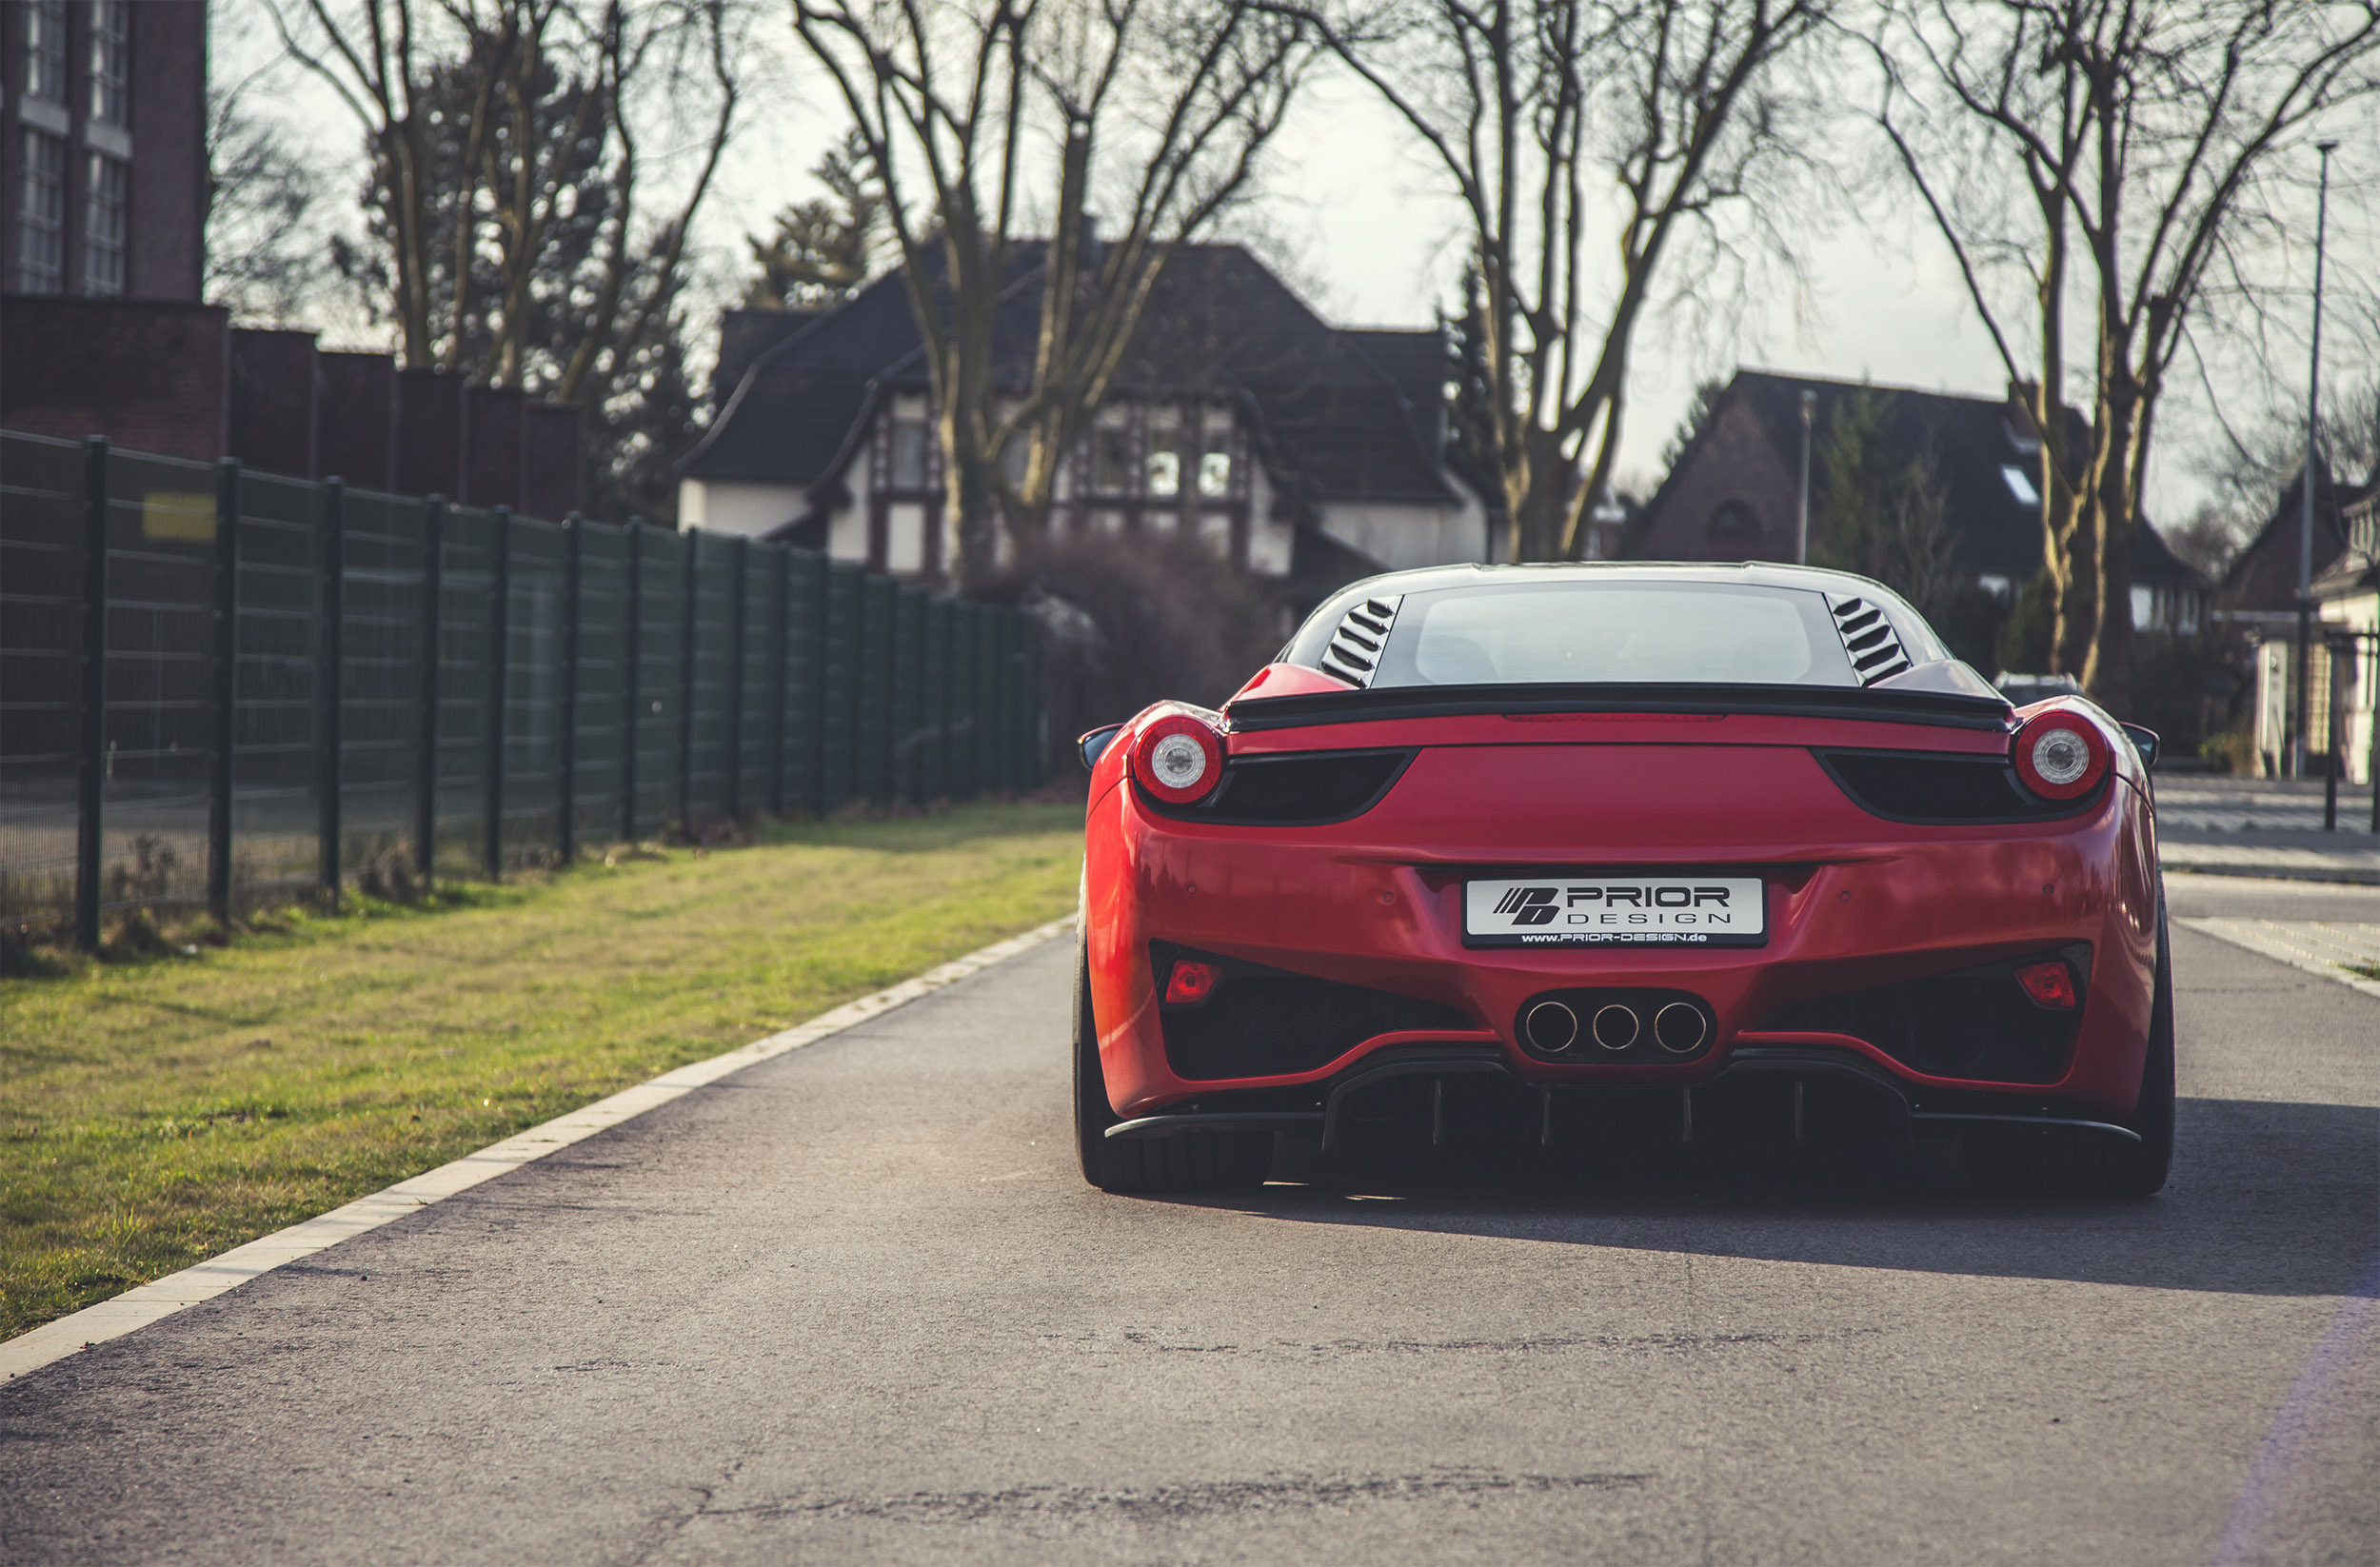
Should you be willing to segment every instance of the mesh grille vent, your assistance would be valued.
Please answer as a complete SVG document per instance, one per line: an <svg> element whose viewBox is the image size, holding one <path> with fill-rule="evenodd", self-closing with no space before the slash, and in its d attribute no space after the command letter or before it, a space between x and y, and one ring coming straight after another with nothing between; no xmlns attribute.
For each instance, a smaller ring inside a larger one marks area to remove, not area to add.
<svg viewBox="0 0 2380 1567"><path fill-rule="evenodd" d="M1401 599L1400 595L1362 600L1346 613L1321 658L1321 667L1366 689L1371 684Z"/></svg>
<svg viewBox="0 0 2380 1567"><path fill-rule="evenodd" d="M1862 685L1870 685L1912 667L1912 662L1905 654L1890 621L1881 609L1860 597L1829 597L1829 604L1845 650Z"/></svg>

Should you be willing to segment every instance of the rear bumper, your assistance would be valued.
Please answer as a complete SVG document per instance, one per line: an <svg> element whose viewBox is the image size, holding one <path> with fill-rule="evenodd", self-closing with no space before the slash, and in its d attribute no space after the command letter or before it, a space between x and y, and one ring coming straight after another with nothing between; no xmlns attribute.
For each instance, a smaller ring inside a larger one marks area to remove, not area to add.
<svg viewBox="0 0 2380 1567"><path fill-rule="evenodd" d="M1118 1113L1136 1121L1239 1091L1327 1086L1380 1051L1432 1045L1473 1052L1519 1083L1557 1089L1682 1087L1761 1067L1762 1052L1804 1051L1874 1074L1925 1114L1925 1100L1980 1092L2059 1116L2122 1119L2136 1096L2150 1011L2156 908L2152 833L2138 797L2118 784L2091 813L2044 826L1929 828L1885 823L1850 806L1804 751L1766 754L1772 810L1725 846L1700 833L1662 833L1659 811L1611 814L1649 828L1625 839L1554 825L1530 839L1545 846L1520 859L1494 818L1478 833L1398 809L1405 784L1367 818L1317 830L1239 829L1178 822L1140 810L1128 786L1108 790L1093 804L1086 876L1093 997L1110 1097ZM2089 945L2092 968L2072 1054L2055 1081L2019 1083L1929 1076L1856 1038L1762 1029L1762 1019L1793 1003L2075 944ZM1150 954L1154 941L1459 1008L1476 1028L1371 1039L1313 1070L1217 1081L1182 1079L1167 1063ZM1462 943L1462 884L1469 874L1557 866L1755 872L1766 881L1767 944L1755 947L1471 948ZM1534 1057L1515 1041L1521 1004L1548 989L1602 985L1688 991L1708 1004L1716 1024L1713 1047L1685 1063L1555 1062Z"/></svg>
<svg viewBox="0 0 2380 1567"><path fill-rule="evenodd" d="M1778 1079L1790 1085L1790 1138L1799 1142L1804 1131L1802 1087L1815 1083L1882 1110L1905 1141L1920 1134L1998 1129L2041 1129L2136 1144L2141 1138L2128 1126L2095 1118L2090 1107L2028 1096L1921 1089L1849 1052L1822 1047L1742 1046L1699 1081L1672 1089L1532 1081L1514 1069L1504 1053L1491 1046L1388 1045L1369 1052L1329 1079L1301 1092L1258 1089L1209 1092L1169 1111L1118 1122L1104 1133L1111 1139L1160 1139L1204 1131L1280 1133L1311 1139L1325 1155L1342 1150L1359 1096L1400 1079L1420 1080L1433 1091L1416 1130L1434 1144L1445 1141L1444 1084L1451 1080L1486 1088L1524 1113L1506 1117L1546 1148L1579 1119L1567 1105L1584 1096L1614 1093L1674 1101L1677 1141L1696 1142L1696 1094L1724 1094Z"/></svg>

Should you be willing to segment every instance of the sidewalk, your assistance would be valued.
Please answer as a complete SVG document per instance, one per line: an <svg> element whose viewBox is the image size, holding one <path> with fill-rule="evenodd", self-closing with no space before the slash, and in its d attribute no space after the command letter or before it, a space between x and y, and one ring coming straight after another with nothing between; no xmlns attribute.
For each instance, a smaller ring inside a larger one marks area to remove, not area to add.
<svg viewBox="0 0 2380 1567"><path fill-rule="evenodd" d="M2340 785L2337 831L2323 831L2324 785L2319 782L2294 782L2200 774L2173 774L2155 777L2161 863L2170 871L2380 884L2380 839L2371 834L2371 794L2369 786Z"/></svg>

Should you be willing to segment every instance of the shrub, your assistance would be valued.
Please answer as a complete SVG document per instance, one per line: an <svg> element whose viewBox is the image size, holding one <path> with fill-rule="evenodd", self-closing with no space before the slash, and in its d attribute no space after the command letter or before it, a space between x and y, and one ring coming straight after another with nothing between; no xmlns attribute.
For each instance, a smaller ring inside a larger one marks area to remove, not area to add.
<svg viewBox="0 0 2380 1567"><path fill-rule="evenodd" d="M1044 691L1054 778L1079 777L1069 758L1074 738L1092 728L1124 720L1154 702L1169 698L1217 707L1277 649L1263 605L1210 549L1174 534L1100 532L1054 536L1025 554L982 596L1028 609L1036 621L1043 655Z"/></svg>
<svg viewBox="0 0 2380 1567"><path fill-rule="evenodd" d="M2201 756L2218 770L2237 776L2254 776L2261 768L2255 752L2252 736L2243 730L2229 730L2207 737L2199 748Z"/></svg>

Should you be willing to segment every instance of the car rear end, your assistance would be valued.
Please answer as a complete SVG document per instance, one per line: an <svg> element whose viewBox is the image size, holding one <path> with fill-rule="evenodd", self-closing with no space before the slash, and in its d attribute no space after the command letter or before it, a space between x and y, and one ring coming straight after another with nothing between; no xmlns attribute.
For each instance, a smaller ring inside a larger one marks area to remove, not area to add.
<svg viewBox="0 0 2380 1567"><path fill-rule="evenodd" d="M2119 1124L2138 1096L2152 997L2158 903L2145 775L2112 722L2071 701L2021 719L1972 676L1891 684L1893 675L1941 664L1922 628L1887 626L1894 668L1877 682L1354 682L1336 655L1372 653L1375 676L1394 663L1397 613L1370 615L1365 599L1339 612L1319 652L1297 645L1220 714L1167 709L1136 720L1096 770L1086 873L1089 973L1108 1096L1128 1136L1226 1123L1303 1132L1339 1146L1385 1118L1406 1139L1445 1140L1449 1111L1492 1104L1496 1125L1553 1143L1614 1106L1675 1124L1682 1141L1749 1105L1794 1137L1840 1105L1903 1130L1923 1122ZM1212 745L1184 787L1170 787L1145 763L1167 738ZM2020 765L2051 732L2079 744L2081 770L2060 782ZM1482 604L1447 622L1510 664ZM1840 644L1854 681L1862 652L1855 628Z"/></svg>

